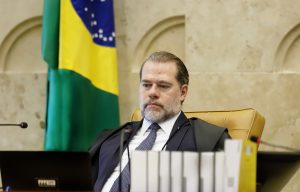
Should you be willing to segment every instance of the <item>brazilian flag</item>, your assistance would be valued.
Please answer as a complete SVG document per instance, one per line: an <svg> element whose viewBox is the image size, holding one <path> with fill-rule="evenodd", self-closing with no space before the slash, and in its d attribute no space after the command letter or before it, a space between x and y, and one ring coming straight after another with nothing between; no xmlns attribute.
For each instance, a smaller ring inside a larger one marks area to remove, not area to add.
<svg viewBox="0 0 300 192"><path fill-rule="evenodd" d="M42 54L44 59L48 64L48 89L47 110L45 140L44 144L45 150L80 151L87 151L99 133L105 129L111 129L119 126L118 94L117 61L115 42L114 17L113 12L113 0L44 0L43 30L42 33Z"/></svg>

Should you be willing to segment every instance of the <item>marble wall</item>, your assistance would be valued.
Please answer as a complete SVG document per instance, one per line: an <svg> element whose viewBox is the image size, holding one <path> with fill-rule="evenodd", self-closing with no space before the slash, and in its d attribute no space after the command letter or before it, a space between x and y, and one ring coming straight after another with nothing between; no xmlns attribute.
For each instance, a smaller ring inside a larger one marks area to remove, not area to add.
<svg viewBox="0 0 300 192"><path fill-rule="evenodd" d="M183 58L191 74L191 81L189 94L184 106L185 111L198 110L214 110L231 109L251 107L256 109L266 117L266 127L263 134L263 139L297 148L300 148L299 138L300 134L299 123L300 119L299 80L300 65L297 63L299 56L300 15L297 11L300 1L272 1L268 0L244 1L235 0L225 1L216 0L208 1L187 0L183 1L164 0L160 6L152 6L157 1L140 0L138 4L134 1L125 1L116 5L116 24L118 40L117 44L119 53L119 74L120 78L130 75L128 81L120 81L120 100L121 114L123 122L129 119L128 109L133 110L138 106L138 74L141 63L150 53L156 50L168 50L175 53ZM264 146L261 146L261 150L278 150ZM130 94L126 92L121 90L130 90Z"/></svg>
<svg viewBox="0 0 300 192"><path fill-rule="evenodd" d="M300 1L296 0L283 1L279 0L211 0L207 1L187 0L131 0L115 1L115 13L120 89L120 107L121 119L123 123L130 119L130 113L138 107L138 73L141 64L150 53L157 50L167 50L179 55L185 62L191 75L189 94L184 106L185 111L235 109L252 107L258 110L266 119L266 124L262 139L268 141L300 149L300 63L300 14L299 10ZM0 150L41 150L43 146L45 115L47 66L41 58L41 25L43 0L0 0L0 9L2 16L0 22L0 123L15 123L26 120L29 124L29 129L23 130L16 127L1 127ZM300 186L297 182L300 178L300 170L281 191L300 191ZM280 150L261 145L259 150Z"/></svg>
<svg viewBox="0 0 300 192"><path fill-rule="evenodd" d="M42 150L43 146L45 119L46 91L47 66L43 61L41 57L41 30L42 20L43 2L39 0L0 0L0 11L2 15L0 19L0 110L0 123L19 123L23 121L27 122L29 126L26 130L18 127L10 127L6 126L0 128L0 150Z"/></svg>

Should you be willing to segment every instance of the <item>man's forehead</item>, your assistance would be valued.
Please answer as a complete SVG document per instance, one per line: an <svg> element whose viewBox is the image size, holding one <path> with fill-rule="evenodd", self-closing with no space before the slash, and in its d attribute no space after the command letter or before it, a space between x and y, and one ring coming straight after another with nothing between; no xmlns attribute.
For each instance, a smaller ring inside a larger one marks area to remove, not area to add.
<svg viewBox="0 0 300 192"><path fill-rule="evenodd" d="M176 76L177 74L177 68L175 63L171 61L169 62L162 62L148 61L144 63L143 69L141 75L140 82L147 83L151 82L152 83L167 84L165 83L174 84L175 84L176 81L178 84Z"/></svg>

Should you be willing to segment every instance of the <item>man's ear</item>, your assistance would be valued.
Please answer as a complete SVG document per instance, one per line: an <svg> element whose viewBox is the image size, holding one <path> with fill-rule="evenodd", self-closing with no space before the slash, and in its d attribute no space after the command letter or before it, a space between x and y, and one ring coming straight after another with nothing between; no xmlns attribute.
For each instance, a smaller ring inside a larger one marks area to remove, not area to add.
<svg viewBox="0 0 300 192"><path fill-rule="evenodd" d="M180 98L182 102L185 100L188 90L188 86L189 85L185 84L181 86L181 97Z"/></svg>

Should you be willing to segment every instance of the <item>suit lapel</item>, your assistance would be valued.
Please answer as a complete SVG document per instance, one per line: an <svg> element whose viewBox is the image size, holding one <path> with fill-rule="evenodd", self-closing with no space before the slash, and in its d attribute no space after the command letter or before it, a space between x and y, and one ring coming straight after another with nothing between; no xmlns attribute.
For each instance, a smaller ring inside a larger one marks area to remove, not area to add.
<svg viewBox="0 0 300 192"><path fill-rule="evenodd" d="M167 150L173 151L174 150L179 150L180 146L183 145L184 145L183 140L187 132L190 128L189 120L187 118L182 111L181 113L177 119L172 129L166 149Z"/></svg>

